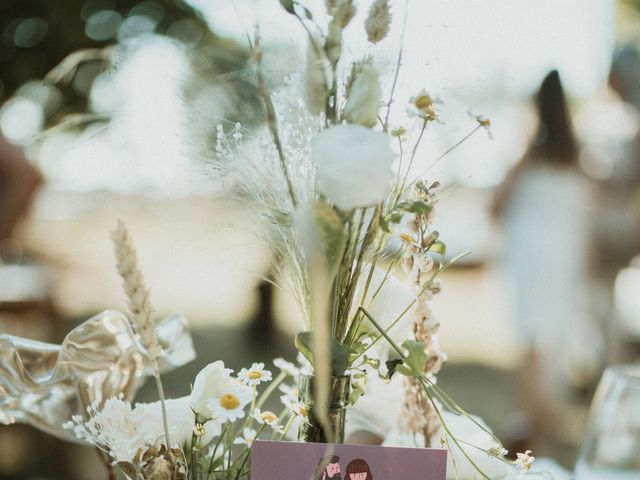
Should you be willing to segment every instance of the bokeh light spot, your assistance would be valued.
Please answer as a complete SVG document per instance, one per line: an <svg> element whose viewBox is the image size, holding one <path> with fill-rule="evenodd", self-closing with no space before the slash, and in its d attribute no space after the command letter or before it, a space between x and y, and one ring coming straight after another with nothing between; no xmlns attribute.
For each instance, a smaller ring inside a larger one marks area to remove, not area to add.
<svg viewBox="0 0 640 480"><path fill-rule="evenodd" d="M40 18L28 18L22 20L16 27L13 33L13 41L16 46L23 48L30 48L35 46L42 42L46 36L48 31L48 22Z"/></svg>
<svg viewBox="0 0 640 480"><path fill-rule="evenodd" d="M121 15L117 12L112 10L100 10L100 11L93 13L88 19L85 26L85 34L91 39L99 41L104 41L112 38L115 36L122 19Z"/></svg>
<svg viewBox="0 0 640 480"><path fill-rule="evenodd" d="M42 129L44 122L44 111L41 105L31 99L18 96L7 101L0 110L0 130L5 138L10 142L19 145L23 145L32 140L33 136L37 135Z"/></svg>

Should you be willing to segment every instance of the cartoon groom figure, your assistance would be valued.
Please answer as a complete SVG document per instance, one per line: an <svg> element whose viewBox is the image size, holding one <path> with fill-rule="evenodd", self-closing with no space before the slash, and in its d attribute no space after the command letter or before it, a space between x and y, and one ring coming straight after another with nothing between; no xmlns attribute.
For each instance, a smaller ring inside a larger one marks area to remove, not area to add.
<svg viewBox="0 0 640 480"><path fill-rule="evenodd" d="M339 462L339 457L335 455L327 455L321 459L318 465L315 470L313 480L342 480L340 467Z"/></svg>

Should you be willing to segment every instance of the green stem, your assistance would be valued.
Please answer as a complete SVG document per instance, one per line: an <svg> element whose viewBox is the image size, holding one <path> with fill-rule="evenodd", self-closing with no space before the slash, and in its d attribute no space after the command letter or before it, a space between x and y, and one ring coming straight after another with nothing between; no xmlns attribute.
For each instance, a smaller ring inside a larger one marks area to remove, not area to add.
<svg viewBox="0 0 640 480"><path fill-rule="evenodd" d="M422 139L428 123L428 119L424 118L420 133L416 142L413 148L405 174L398 193L398 198L405 190L405 185L408 179L409 174L416 155L417 151Z"/></svg>
<svg viewBox="0 0 640 480"><path fill-rule="evenodd" d="M196 467L197 463L197 455L196 438L195 432L193 430L192 435L190 452L191 462L189 473L192 480L197 480L197 471Z"/></svg>
<svg viewBox="0 0 640 480"><path fill-rule="evenodd" d="M287 377L287 372L281 371L279 375L269 385L264 391L259 398L255 406L257 408L261 408L269 397L275 390Z"/></svg>
<svg viewBox="0 0 640 480"><path fill-rule="evenodd" d="M280 441L284 440L296 416L296 414L292 412L290 417L285 426L284 430L279 439Z"/></svg>
<svg viewBox="0 0 640 480"><path fill-rule="evenodd" d="M215 455L219 446L225 437L227 429L229 428L229 424L227 423L224 428L221 432L217 442L216 443L213 450L210 463L209 470L208 468L209 473L210 473L214 472L213 467L215 459Z"/></svg>
<svg viewBox="0 0 640 480"><path fill-rule="evenodd" d="M280 138L276 112L270 95L265 82L261 67L261 50L259 37L256 36L255 41L252 46L256 68L256 77L258 85L258 89L263 101L267 117L267 124L272 137L273 142L276 148L280 164L286 183L290 199L294 208L297 207L297 201L293 185L288 171L287 164L282 143Z"/></svg>
<svg viewBox="0 0 640 480"><path fill-rule="evenodd" d="M436 277L446 270L453 264L470 253L467 251L455 257L450 261L445 264L433 274L429 280L425 284L425 285L416 296L416 299L412 300L409 304L394 320L387 328L386 331L391 330L417 302L417 298L431 286ZM361 357L381 339L384 337L378 336L357 356L355 360Z"/></svg>
<svg viewBox="0 0 640 480"><path fill-rule="evenodd" d="M482 477L488 480L492 479L484 473L469 456L460 444L458 440L449 429L441 413L428 388L428 381L425 375L421 373L421 375L416 376L424 390L435 411L441 426L474 468ZM398 352L401 358L405 359L406 355L402 349L387 333L369 313L364 308L360 307L363 312L372 323L380 332L383 337L388 341L392 348Z"/></svg>
<svg viewBox="0 0 640 480"><path fill-rule="evenodd" d="M249 447L234 461L234 469L236 464L244 455L244 458L240 466L236 475L235 480L239 480L242 471L248 459L250 458L251 446L247 446ZM255 437L257 439L262 432L266 426L264 423L258 430Z"/></svg>
<svg viewBox="0 0 640 480"><path fill-rule="evenodd" d="M250 428L253 423L253 416L254 410L256 406L257 393L257 389L254 384L252 387L252 398L249 410L242 427L240 430L241 432L245 428Z"/></svg>
<svg viewBox="0 0 640 480"><path fill-rule="evenodd" d="M224 461L224 455L227 454L227 479L230 480L231 476L231 451L233 439L233 429L229 428L227 432L227 441L225 445L225 452L223 452L223 463ZM231 425L230 423L229 421L229 425Z"/></svg>
<svg viewBox="0 0 640 480"><path fill-rule="evenodd" d="M420 178L424 175L447 155L453 151L474 134L483 126L477 125L471 132L466 135L460 140L450 147L443 153L425 170L421 174L417 176L415 180L410 183L407 187L408 188L415 183L415 181ZM401 189L402 192L405 189Z"/></svg>
<svg viewBox="0 0 640 480"><path fill-rule="evenodd" d="M429 400L434 408L434 410L442 427L445 431L448 436L452 439L454 443L469 462L480 475L487 480L491 480L491 477L485 474L469 456L465 450L461 445L459 441L455 435L451 432L443 418L439 408L427 388L424 375L422 375L418 378Z"/></svg>
<svg viewBox="0 0 640 480"><path fill-rule="evenodd" d="M393 101L394 94L401 66L403 53L407 19L408 11L408 2L406 2L403 20L403 24L399 50L396 64L395 73L393 81L391 88L389 100L387 105L387 109L383 126L383 131L386 133L388 130L388 126L390 113Z"/></svg>

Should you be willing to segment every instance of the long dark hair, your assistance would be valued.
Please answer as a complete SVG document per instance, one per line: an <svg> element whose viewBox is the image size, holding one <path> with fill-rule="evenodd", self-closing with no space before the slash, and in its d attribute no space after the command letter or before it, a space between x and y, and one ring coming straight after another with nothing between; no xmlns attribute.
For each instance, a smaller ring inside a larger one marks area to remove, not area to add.
<svg viewBox="0 0 640 480"><path fill-rule="evenodd" d="M345 476L345 480L350 480L350 474L355 473L362 473L366 472L367 474L366 480L374 480L368 464L364 459L355 459L350 462L347 466Z"/></svg>
<svg viewBox="0 0 640 480"><path fill-rule="evenodd" d="M536 101L539 119L539 123L537 135L530 149L530 160L554 164L560 166L567 166L575 164L578 158L578 146L574 136L569 112L567 107L564 93L558 72L554 69L545 78L536 97Z"/></svg>

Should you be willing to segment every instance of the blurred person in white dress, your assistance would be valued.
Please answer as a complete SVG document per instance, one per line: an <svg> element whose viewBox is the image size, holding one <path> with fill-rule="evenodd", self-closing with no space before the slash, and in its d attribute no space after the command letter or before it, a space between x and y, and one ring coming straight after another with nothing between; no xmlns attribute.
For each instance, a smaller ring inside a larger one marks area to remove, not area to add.
<svg viewBox="0 0 640 480"><path fill-rule="evenodd" d="M554 70L546 76L535 99L539 122L536 135L524 156L508 177L496 197L494 212L502 221L504 234L504 261L509 283L513 288L513 319L526 351L521 366L519 392L524 410L533 433L545 434L557 418L558 408L569 392L567 377L573 345L579 345L584 337L582 326L592 238L591 212L595 202L595 187L578 165L579 150L558 72Z"/></svg>

